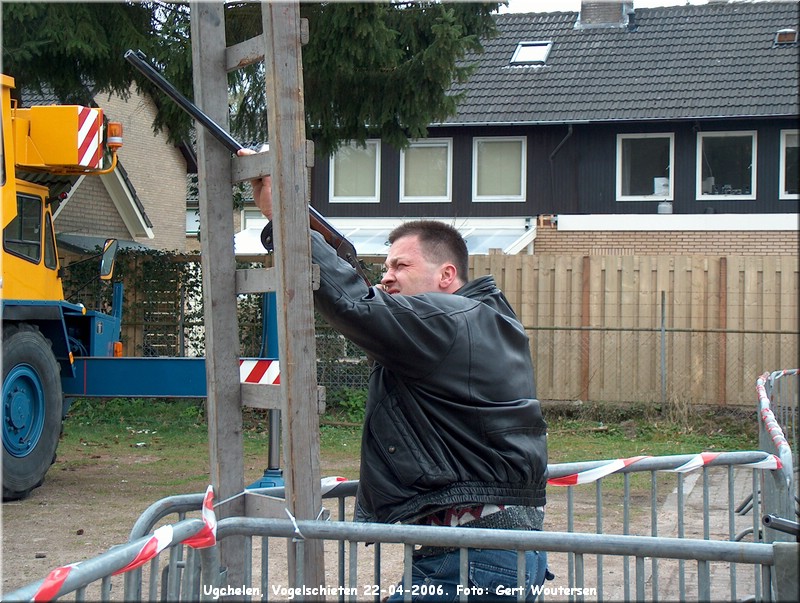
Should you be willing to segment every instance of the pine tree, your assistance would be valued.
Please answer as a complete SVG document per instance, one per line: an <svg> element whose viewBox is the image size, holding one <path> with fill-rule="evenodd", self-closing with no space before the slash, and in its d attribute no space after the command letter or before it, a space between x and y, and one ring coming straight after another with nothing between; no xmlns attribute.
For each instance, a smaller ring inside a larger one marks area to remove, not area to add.
<svg viewBox="0 0 800 603"><path fill-rule="evenodd" d="M495 33L492 13L500 3L394 1L349 3L301 3L301 16L309 20L310 40L303 50L304 86L308 136L314 139L319 150L328 154L347 141L362 143L368 138L378 138L397 147L405 146L410 138L425 137L428 125L455 113L458 97L448 93L452 83L466 80L471 68L462 61L467 52L481 51L480 39ZM122 59L127 48L144 50L164 76L188 97L192 98L191 51L188 4L181 2L58 3L3 3L3 71L15 77L20 88L38 91L49 89L63 102L87 102L87 94L110 92L126 95L132 82L152 95L160 109L153 129L166 128L173 142L188 139L191 125L189 118ZM241 140L267 140L263 67L255 65L229 75L231 99L231 131ZM226 32L229 45L256 35L261 31L260 3L243 2L226 5Z"/></svg>

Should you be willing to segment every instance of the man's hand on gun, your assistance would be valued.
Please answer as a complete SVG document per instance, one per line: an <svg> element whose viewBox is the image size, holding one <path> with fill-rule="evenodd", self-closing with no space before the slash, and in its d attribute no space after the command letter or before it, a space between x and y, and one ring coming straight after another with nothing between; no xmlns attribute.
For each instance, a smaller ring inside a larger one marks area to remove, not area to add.
<svg viewBox="0 0 800 603"><path fill-rule="evenodd" d="M271 176L264 176L266 177L250 180L253 190L254 202L268 220L272 221L272 201ZM250 149L243 148L237 151L237 155L240 156L256 154L256 152Z"/></svg>

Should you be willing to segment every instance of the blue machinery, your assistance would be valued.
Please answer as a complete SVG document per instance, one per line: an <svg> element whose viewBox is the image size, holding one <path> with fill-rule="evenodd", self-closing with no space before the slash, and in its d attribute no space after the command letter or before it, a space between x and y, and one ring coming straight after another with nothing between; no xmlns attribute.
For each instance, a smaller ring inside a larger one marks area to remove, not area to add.
<svg viewBox="0 0 800 603"><path fill-rule="evenodd" d="M281 429L280 410L270 409L269 414L268 453L268 465L262 477L247 487L249 489L269 487L281 487L285 485L282 471L280 467L280 443ZM259 356L262 358L278 358L277 312L275 292L263 293L262 326L262 342Z"/></svg>
<svg viewBox="0 0 800 603"><path fill-rule="evenodd" d="M73 376L67 376L66 372L62 370L62 389L66 398L82 397L207 397L205 357L119 357L89 356L74 358ZM268 465L262 477L246 488L281 487L285 485L280 464L281 419L279 410L269 410ZM263 301L262 340L259 359L277 359L278 347L276 293L265 293ZM116 301L114 307L121 307Z"/></svg>

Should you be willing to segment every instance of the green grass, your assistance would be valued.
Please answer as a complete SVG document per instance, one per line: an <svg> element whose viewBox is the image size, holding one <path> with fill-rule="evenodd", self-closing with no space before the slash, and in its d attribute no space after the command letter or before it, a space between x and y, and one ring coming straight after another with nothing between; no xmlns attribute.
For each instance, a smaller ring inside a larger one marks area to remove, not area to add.
<svg viewBox="0 0 800 603"><path fill-rule="evenodd" d="M75 401L66 421L56 461L47 482L80 489L91 483L92 497L127 498L136 506L140 501L155 501L171 495L203 492L211 480L207 426L203 400L171 400L112 399ZM692 454L707 451L752 450L757 448L756 412L698 411L689 420L669 421L668 414L648 407L600 405L543 404L548 424L549 463L614 459L642 455ZM356 395L347 394L341 407L328 401L329 412L320 419L320 475L341 477L359 479L361 424L351 419L359 417ZM268 463L269 419L267 411L247 408L243 413L244 481L246 485L261 478ZM631 519L647 515L653 494L650 471L630 473ZM624 483L623 475L609 475L601 481L605 518L611 526L623 509ZM576 527L592 531L595 519L595 483L574 489ZM566 529L563 525L566 488L548 487L548 505L553 509L551 529ZM674 489L678 478L674 472L658 472L658 502Z"/></svg>
<svg viewBox="0 0 800 603"><path fill-rule="evenodd" d="M208 482L208 437L203 400L109 399L105 400L79 400L74 403L65 422L59 456L66 455L70 465L76 469L91 465L104 455L125 456L130 464L157 465L153 483L164 490ZM549 463L623 458L639 455L660 455L694 453L706 451L749 450L757 448L757 426L755 413L710 411L698 412L689 420L676 424L651 409L595 405L578 411L571 407L545 404L544 412L548 422ZM345 420L353 416L353 408L347 407L344 411L334 408L322 418L320 432L321 468L324 475L340 475L353 479L358 478L361 427ZM244 409L244 448L246 480L260 478L266 463L269 440L267 411Z"/></svg>
<svg viewBox="0 0 800 603"><path fill-rule="evenodd" d="M548 446L550 463L558 463L599 459L613 459L641 455L665 455L694 453L706 451L750 450L758 447L758 427L756 413L735 409L697 409L693 415L678 422L672 420L656 409L640 406L621 407L614 405L594 405L576 410L564 405L547 408L543 409L548 422Z"/></svg>

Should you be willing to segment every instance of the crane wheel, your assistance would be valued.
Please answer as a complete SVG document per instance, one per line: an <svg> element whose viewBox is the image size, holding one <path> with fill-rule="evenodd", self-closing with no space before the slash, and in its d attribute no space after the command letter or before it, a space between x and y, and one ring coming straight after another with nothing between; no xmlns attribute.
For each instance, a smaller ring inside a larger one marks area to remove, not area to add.
<svg viewBox="0 0 800 603"><path fill-rule="evenodd" d="M2 423L3 461L3 500L18 500L27 497L32 490L42 484L46 473L54 461L61 430L63 399L59 365L53 353L50 341L44 337L36 326L22 323L3 327L3 403Z"/></svg>

